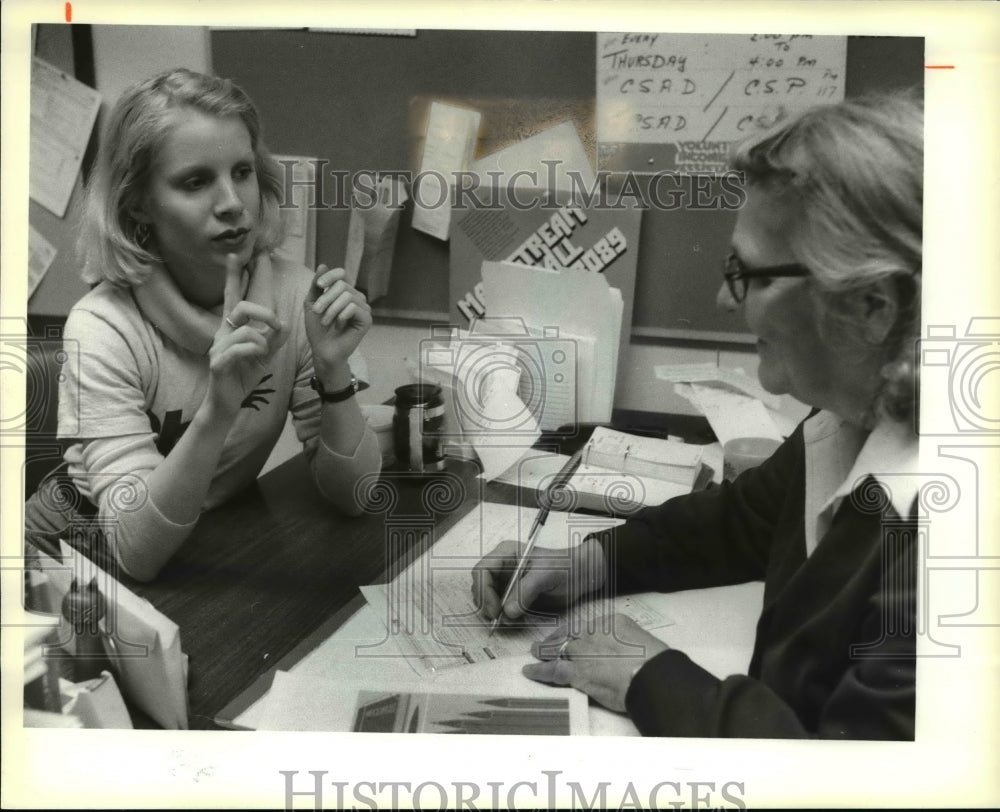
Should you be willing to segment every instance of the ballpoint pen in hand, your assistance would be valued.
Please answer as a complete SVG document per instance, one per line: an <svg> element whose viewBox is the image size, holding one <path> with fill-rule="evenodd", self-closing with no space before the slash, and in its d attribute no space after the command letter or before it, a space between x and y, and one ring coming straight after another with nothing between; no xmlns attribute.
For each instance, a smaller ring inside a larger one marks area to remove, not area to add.
<svg viewBox="0 0 1000 812"><path fill-rule="evenodd" d="M503 614L503 608L512 593L517 583L525 570L540 529L545 523L551 510L552 498L553 493L565 487L580 463L583 452L582 447L570 458L557 475L550 486L546 489L541 500L542 504L534 520L530 530L525 548L518 561L500 601L499 613L491 624L488 636L492 636L499 624Z"/></svg>

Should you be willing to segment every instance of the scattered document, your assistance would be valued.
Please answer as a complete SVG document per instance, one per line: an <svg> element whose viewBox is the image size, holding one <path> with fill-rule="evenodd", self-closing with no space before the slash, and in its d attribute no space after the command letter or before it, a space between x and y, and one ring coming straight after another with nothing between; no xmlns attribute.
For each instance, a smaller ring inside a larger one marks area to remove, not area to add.
<svg viewBox="0 0 1000 812"><path fill-rule="evenodd" d="M57 254L57 249L39 232L29 224L29 256L28 279L28 299L32 296L51 265Z"/></svg>
<svg viewBox="0 0 1000 812"><path fill-rule="evenodd" d="M534 491L544 492L549 484L565 466L569 459L569 455L535 449L530 449L524 454L511 466L495 478L495 481Z"/></svg>
<svg viewBox="0 0 1000 812"><path fill-rule="evenodd" d="M572 192L590 191L597 188L597 178L573 121L566 121L511 146L498 151L475 162L471 170L480 176L480 183L505 188L533 188L550 189Z"/></svg>
<svg viewBox="0 0 1000 812"><path fill-rule="evenodd" d="M39 58L33 58L32 63L30 108L31 130L29 191L31 198L59 217L64 216L101 103L101 94Z"/></svg>
<svg viewBox="0 0 1000 812"><path fill-rule="evenodd" d="M750 396L707 385L694 383L675 385L675 391L690 401L704 414L722 447L731 439L746 437L764 437L782 441L782 435L763 403Z"/></svg>
<svg viewBox="0 0 1000 812"><path fill-rule="evenodd" d="M483 502L390 584L364 586L361 590L370 607L380 615L390 637L417 672L427 674L458 665L483 662L526 653L533 642L544 639L564 621L577 629L610 622L609 617L618 611L630 617L648 630L672 623L655 594L613 597L601 596L574 606L567 617L544 613L529 613L521 622L500 627L492 637L489 633L490 624L473 604L471 590L472 568L501 541L508 539L526 540L537 509ZM552 512L539 533L538 546L560 549L575 546L589 534L621 524L620 520L602 516ZM552 566L561 566L557 558Z"/></svg>
<svg viewBox="0 0 1000 812"><path fill-rule="evenodd" d="M576 690L546 686L523 679L517 673L517 681L509 687L492 682L489 690L449 687L429 680L365 681L313 677L280 671L275 676L261 715L257 730L402 733L556 735L586 735L589 731L586 695Z"/></svg>
<svg viewBox="0 0 1000 812"><path fill-rule="evenodd" d="M414 228L442 240L447 240L451 221L451 189L454 173L467 170L475 152L482 113L432 101L420 170L420 182L414 190L414 210L412 224Z"/></svg>
<svg viewBox="0 0 1000 812"><path fill-rule="evenodd" d="M659 380L680 383L700 382L705 383L717 383L755 398L771 409L779 409L781 405L780 397L768 392L755 380L750 378L741 371L721 367L714 364L690 363L692 364L656 365L654 369L655 377Z"/></svg>
<svg viewBox="0 0 1000 812"><path fill-rule="evenodd" d="M353 199L349 225L345 264L348 280L364 292L369 302L373 302L385 295L389 289L394 250L402 208L408 197L403 183L399 178L384 177L379 182L374 192L368 200Z"/></svg>

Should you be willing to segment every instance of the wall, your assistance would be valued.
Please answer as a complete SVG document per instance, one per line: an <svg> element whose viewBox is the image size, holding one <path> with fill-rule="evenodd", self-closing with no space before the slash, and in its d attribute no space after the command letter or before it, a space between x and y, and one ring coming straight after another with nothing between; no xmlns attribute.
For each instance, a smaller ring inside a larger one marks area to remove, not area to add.
<svg viewBox="0 0 1000 812"><path fill-rule="evenodd" d="M205 71L210 64L208 29L196 27L93 26L96 85L105 98L105 109L132 82L166 68L181 65ZM689 343L633 340L619 374L624 379L616 405L620 408L658 412L694 413L691 405L673 394L672 385L655 380L654 367L661 364L717 362L730 367L742 367L749 376L756 373L756 353L732 345L721 351L714 347ZM429 334L427 324L392 321L375 324L363 344L373 386L359 397L362 403L379 403L391 397L395 387L410 380L406 360L414 358L419 341ZM62 252L30 304L29 312L63 316L86 289L78 279L78 269L69 261L71 244L67 236L72 228L72 210L59 225L67 252ZM299 450L293 436L287 430L267 467L272 466ZM794 418L805 414L805 407L786 397L784 411Z"/></svg>
<svg viewBox="0 0 1000 812"><path fill-rule="evenodd" d="M103 99L92 142L100 131L107 111L124 89L139 79L179 64L202 72L211 69L209 30L201 27L135 26L90 26L93 40L95 87L102 95ZM57 217L32 200L30 204L29 221L57 248L58 254L28 304L28 313L34 315L65 316L77 300L88 290L80 278L74 244L83 190L82 181L78 178L64 219ZM38 25L36 55L69 73L73 72L74 54L69 25Z"/></svg>

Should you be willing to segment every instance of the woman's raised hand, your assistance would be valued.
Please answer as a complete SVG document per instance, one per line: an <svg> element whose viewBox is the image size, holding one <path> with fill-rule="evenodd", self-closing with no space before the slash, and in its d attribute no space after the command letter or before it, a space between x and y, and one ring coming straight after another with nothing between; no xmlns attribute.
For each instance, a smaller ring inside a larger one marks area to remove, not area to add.
<svg viewBox="0 0 1000 812"><path fill-rule="evenodd" d="M345 362L358 346L372 324L371 309L364 295L358 291L347 281L345 269L339 268L330 269L322 263L318 267L304 306L304 318L306 334L312 348L314 363L319 375L323 369L329 369Z"/></svg>
<svg viewBox="0 0 1000 812"><path fill-rule="evenodd" d="M287 330L273 311L264 306L241 299L241 279L242 271L236 254L228 254L227 263L222 323L215 335L209 352L210 370L208 397L212 406L230 417L234 416L246 398L267 374L266 363L287 338Z"/></svg>

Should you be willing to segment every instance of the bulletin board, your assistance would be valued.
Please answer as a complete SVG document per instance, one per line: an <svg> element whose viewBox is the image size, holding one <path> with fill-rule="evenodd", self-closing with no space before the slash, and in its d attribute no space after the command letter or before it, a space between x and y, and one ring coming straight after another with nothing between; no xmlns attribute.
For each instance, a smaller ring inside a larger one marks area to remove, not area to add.
<svg viewBox="0 0 1000 812"><path fill-rule="evenodd" d="M432 100L476 108L483 113L477 158L569 119L573 121L589 155L596 160L595 128L596 34L591 32L419 30L415 36L378 36L302 30L213 30L212 34L213 67L217 74L235 79L252 97L261 111L268 145L274 152L318 156L329 161L317 213L317 262L343 263L349 219L347 180L354 172L417 172L426 117ZM721 258L726 254L736 213L716 210L649 209L642 216L632 336L741 341L746 330L740 316L716 310ZM389 293L374 303L376 315L447 321L449 259L448 244L410 228L411 208L404 210L397 239ZM848 97L869 91L920 86L923 80L923 38L847 37L845 93Z"/></svg>

